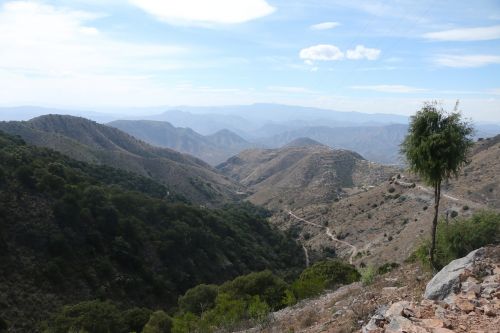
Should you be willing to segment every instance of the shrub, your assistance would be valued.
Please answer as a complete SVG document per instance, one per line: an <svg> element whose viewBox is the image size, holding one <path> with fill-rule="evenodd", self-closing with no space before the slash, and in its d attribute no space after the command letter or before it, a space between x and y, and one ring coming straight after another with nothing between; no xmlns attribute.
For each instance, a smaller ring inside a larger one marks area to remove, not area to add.
<svg viewBox="0 0 500 333"><path fill-rule="evenodd" d="M469 210L469 206L467 205L465 205L461 208L465 211Z"/></svg>
<svg viewBox="0 0 500 333"><path fill-rule="evenodd" d="M153 313L151 315L148 322L147 322L142 331L142 333L170 333L172 330L172 320L165 312L160 310Z"/></svg>
<svg viewBox="0 0 500 333"><path fill-rule="evenodd" d="M361 281L365 286L371 284L377 274L377 270L372 266L370 266L363 268L361 271Z"/></svg>
<svg viewBox="0 0 500 333"><path fill-rule="evenodd" d="M127 328L127 332L141 332L146 324L149 320L152 313L151 309L141 308L136 307L123 312L122 317L123 317L123 321Z"/></svg>
<svg viewBox="0 0 500 333"><path fill-rule="evenodd" d="M395 188L391 186L388 190L389 193L394 193L395 192Z"/></svg>
<svg viewBox="0 0 500 333"><path fill-rule="evenodd" d="M448 224L441 220L438 225L436 239L436 258L437 268L441 268L453 260L467 255L470 251L489 244L500 244L500 214L495 212L480 212L475 214L470 219L460 219L453 223ZM412 257L418 259L424 263L428 263L428 254L430 242L426 240L416 251Z"/></svg>
<svg viewBox="0 0 500 333"><path fill-rule="evenodd" d="M264 272L250 273L250 274L238 277L231 281L225 283L220 287L220 291L229 295L233 298L244 298L247 296L258 296L270 306L274 310L284 307L282 302L285 296L285 292L287 288L287 284L280 278L275 275L270 271L262 271Z"/></svg>
<svg viewBox="0 0 500 333"><path fill-rule="evenodd" d="M125 331L125 326L122 321L120 312L115 305L108 301L96 301L90 301L82 302L75 305L65 306L50 321L48 325L49 329L47 332L56 333L78 332L85 331L97 333L121 332Z"/></svg>
<svg viewBox="0 0 500 333"><path fill-rule="evenodd" d="M197 286L188 290L183 296L179 297L179 306L182 312L190 312L194 314L199 315L203 312L212 308L215 306L215 302L218 292L218 287L214 285L201 284Z"/></svg>
<svg viewBox="0 0 500 333"><path fill-rule="evenodd" d="M387 273L400 266L399 265L398 263L385 263L384 265L380 266L377 270L377 274L382 275Z"/></svg>
<svg viewBox="0 0 500 333"><path fill-rule="evenodd" d="M328 260L316 263L303 271L297 281L292 285L292 289L297 299L301 299L317 295L326 288L331 288L341 284L347 284L360 280L360 273L352 266L339 260Z"/></svg>

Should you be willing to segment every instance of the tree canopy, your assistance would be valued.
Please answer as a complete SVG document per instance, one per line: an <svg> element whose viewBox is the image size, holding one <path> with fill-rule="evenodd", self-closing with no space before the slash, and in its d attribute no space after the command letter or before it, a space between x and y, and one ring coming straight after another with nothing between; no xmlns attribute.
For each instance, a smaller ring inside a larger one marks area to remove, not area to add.
<svg viewBox="0 0 500 333"><path fill-rule="evenodd" d="M457 176L461 168L467 161L467 154L473 142L471 136L473 132L473 128L470 123L462 119L461 115L455 108L454 112L447 113L435 102L427 102L422 109L412 116L408 133L401 147L401 151L405 155L409 168L423 178L426 183L433 186L453 176Z"/></svg>

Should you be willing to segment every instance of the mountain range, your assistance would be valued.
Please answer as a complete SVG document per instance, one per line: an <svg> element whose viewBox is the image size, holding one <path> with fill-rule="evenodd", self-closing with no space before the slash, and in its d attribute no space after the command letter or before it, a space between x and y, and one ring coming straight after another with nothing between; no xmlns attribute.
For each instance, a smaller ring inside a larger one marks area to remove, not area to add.
<svg viewBox="0 0 500 333"><path fill-rule="evenodd" d="M245 186L252 193L248 199L253 203L271 208L296 207L302 207L308 204L334 201L358 189L379 184L398 171L397 168L381 165L366 160L360 155L352 151L331 148L308 138L300 138L289 143L282 148L272 149L252 149L244 151L216 167L219 171Z"/></svg>
<svg viewBox="0 0 500 333"><path fill-rule="evenodd" d="M171 149L156 147L139 140L128 134L113 127L104 125L79 117L55 115L47 115L35 118L29 121L13 122L0 122L0 130L12 134L21 136L25 141L34 145L51 148L78 160L96 164L101 164L129 171L152 178L164 184L175 193L184 196L191 201L205 204L206 202L220 203L235 199L242 186L221 175L206 163L190 155L183 154Z"/></svg>
<svg viewBox="0 0 500 333"><path fill-rule="evenodd" d="M151 144L156 146L169 148L195 156L212 165L220 164L226 159L254 145L229 130L225 129L220 130L213 134L209 135L202 135L189 128L185 128L175 127L169 123L162 121L140 120L118 120L108 123L107 125L117 128Z"/></svg>

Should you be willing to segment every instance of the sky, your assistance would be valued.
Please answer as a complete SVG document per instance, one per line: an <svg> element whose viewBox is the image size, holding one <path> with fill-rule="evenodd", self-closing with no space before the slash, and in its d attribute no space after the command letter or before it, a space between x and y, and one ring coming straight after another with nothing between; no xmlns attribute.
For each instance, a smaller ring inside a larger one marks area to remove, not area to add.
<svg viewBox="0 0 500 333"><path fill-rule="evenodd" d="M48 0L43 1L0 1L0 106L32 105L65 108L98 108L191 105L204 106L261 103L276 103L327 108L342 111L378 112L410 115L420 108L425 100L442 101L445 108L452 108L458 98L463 114L478 121L500 121L500 0L453 1L375 0L118 0Z"/></svg>

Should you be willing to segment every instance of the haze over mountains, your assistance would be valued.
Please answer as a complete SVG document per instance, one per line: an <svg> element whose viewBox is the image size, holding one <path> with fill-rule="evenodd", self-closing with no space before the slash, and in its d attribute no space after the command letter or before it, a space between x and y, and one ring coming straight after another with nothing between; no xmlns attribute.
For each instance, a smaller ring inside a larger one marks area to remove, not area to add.
<svg viewBox="0 0 500 333"><path fill-rule="evenodd" d="M151 107L146 108L112 109L113 113L89 112L77 110L65 110L31 107L9 108L0 108L0 120L28 120L39 115L51 113L83 116L102 123L108 123L150 144L169 148L195 156L214 166L245 149L252 147L278 148L297 138L308 137L333 148L349 149L357 152L367 159L375 162L387 164L401 164L402 160L399 156L399 145L407 130L408 117L389 114L370 114L355 112L341 112L316 108L271 104L255 104L240 106L202 107L183 106L172 108ZM477 124L476 129L476 137L489 137L500 133L500 124Z"/></svg>

